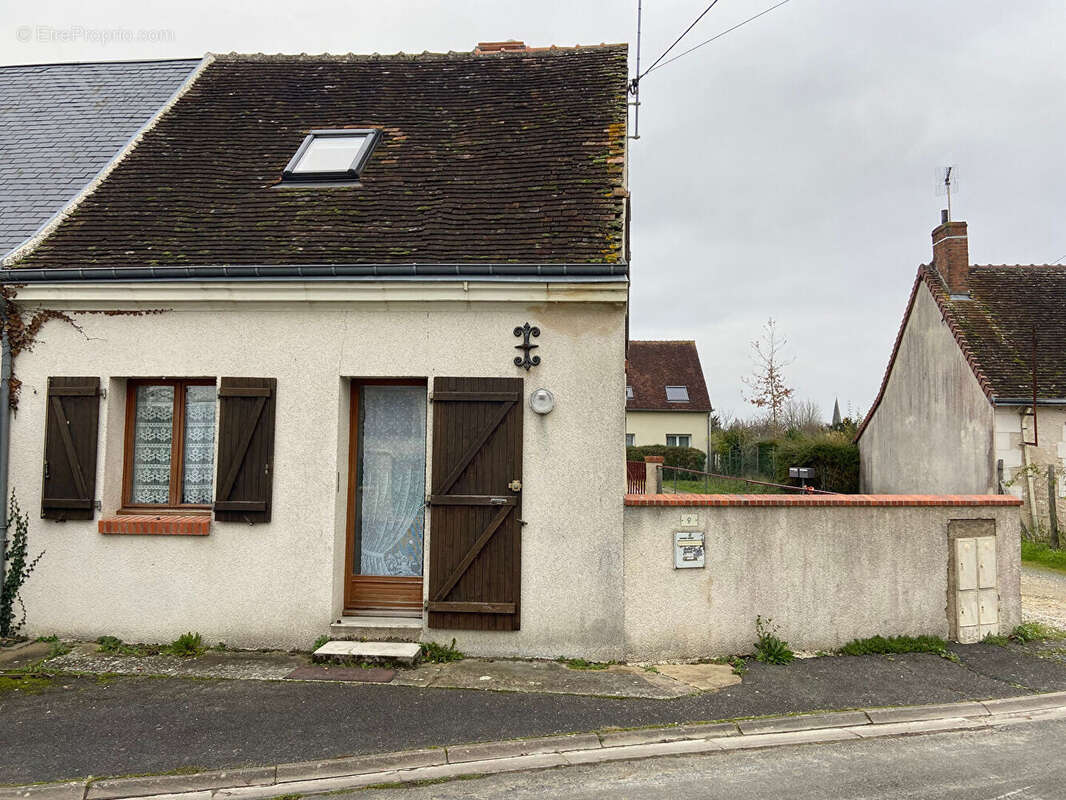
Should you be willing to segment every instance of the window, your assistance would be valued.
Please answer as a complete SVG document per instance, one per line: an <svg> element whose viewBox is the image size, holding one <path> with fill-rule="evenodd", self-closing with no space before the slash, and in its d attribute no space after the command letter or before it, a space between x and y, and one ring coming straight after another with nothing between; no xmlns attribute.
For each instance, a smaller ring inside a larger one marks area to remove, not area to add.
<svg viewBox="0 0 1066 800"><path fill-rule="evenodd" d="M127 400L124 505L131 508L152 507L211 507L213 486L216 390L214 379L162 379L128 381Z"/></svg>
<svg viewBox="0 0 1066 800"><path fill-rule="evenodd" d="M666 445L669 447L684 447L686 448L691 446L691 434L666 434Z"/></svg>
<svg viewBox="0 0 1066 800"><path fill-rule="evenodd" d="M632 386L626 386L626 399L634 399L634 392Z"/></svg>
<svg viewBox="0 0 1066 800"><path fill-rule="evenodd" d="M342 129L338 130L314 130L307 135L283 172L283 181L308 181L357 180L375 143L378 132L372 129Z"/></svg>
<svg viewBox="0 0 1066 800"><path fill-rule="evenodd" d="M666 390L667 402L689 402L689 398L687 386L667 386Z"/></svg>
<svg viewBox="0 0 1066 800"><path fill-rule="evenodd" d="M627 433L625 436L626 447L631 447L635 446L635 434Z"/></svg>

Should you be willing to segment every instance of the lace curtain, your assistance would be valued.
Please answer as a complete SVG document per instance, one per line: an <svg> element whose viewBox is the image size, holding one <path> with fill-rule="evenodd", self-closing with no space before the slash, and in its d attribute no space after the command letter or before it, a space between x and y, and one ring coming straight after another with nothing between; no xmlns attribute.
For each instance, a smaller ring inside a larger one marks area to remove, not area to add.
<svg viewBox="0 0 1066 800"><path fill-rule="evenodd" d="M186 387L185 423L184 434L182 503L195 504L210 504L212 500L216 387L212 385Z"/></svg>
<svg viewBox="0 0 1066 800"><path fill-rule="evenodd" d="M136 411L133 440L131 502L135 504L152 504L165 505L170 502L171 461L172 457L175 387L171 385L139 385L136 391ZM181 504L209 504L212 500L215 412L215 386L185 386L185 402Z"/></svg>
<svg viewBox="0 0 1066 800"><path fill-rule="evenodd" d="M361 479L357 489L360 514L360 574L388 576L422 576L425 489L426 391L423 387L386 386L367 386L362 389L360 438L362 453Z"/></svg>
<svg viewBox="0 0 1066 800"><path fill-rule="evenodd" d="M167 504L169 500L170 466L173 431L174 387L166 385L157 386L140 385L136 391L136 419L134 429L131 502L137 504Z"/></svg>

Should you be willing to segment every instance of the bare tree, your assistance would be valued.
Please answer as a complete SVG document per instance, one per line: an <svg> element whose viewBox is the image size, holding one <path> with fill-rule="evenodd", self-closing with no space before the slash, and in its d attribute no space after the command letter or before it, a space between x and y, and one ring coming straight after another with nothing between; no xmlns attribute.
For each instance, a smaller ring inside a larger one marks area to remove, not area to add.
<svg viewBox="0 0 1066 800"><path fill-rule="evenodd" d="M786 428L800 430L806 433L815 433L824 426L821 408L812 400L799 401L791 399L785 404L782 414L782 421Z"/></svg>
<svg viewBox="0 0 1066 800"><path fill-rule="evenodd" d="M785 383L783 369L793 363L794 359L784 360L783 351L788 343L788 339L777 334L775 321L771 316L764 327L762 337L751 342L754 370L752 376L741 378L750 391L745 400L758 408L768 411L770 422L775 430L779 430L785 406L795 391Z"/></svg>

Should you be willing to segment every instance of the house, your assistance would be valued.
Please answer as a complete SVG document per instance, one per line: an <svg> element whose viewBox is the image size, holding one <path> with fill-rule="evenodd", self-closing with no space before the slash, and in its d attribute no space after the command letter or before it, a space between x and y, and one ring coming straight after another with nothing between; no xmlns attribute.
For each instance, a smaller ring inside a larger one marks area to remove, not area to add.
<svg viewBox="0 0 1066 800"><path fill-rule="evenodd" d="M975 637L1010 630L1020 619L1016 497L940 497L627 495L623 472L628 294L627 57L625 45L538 49L510 43L484 43L472 52L389 56L208 55L93 179L38 231L4 258L0 406L18 411L0 416L0 469L29 519L29 545L45 554L22 590L30 634L161 642L189 631L238 647L307 647L318 637L449 642L474 655L650 660L726 655L750 648L756 616L772 616L794 647L816 651L879 632ZM711 411L694 348L688 369L674 374L672 349L657 359L663 403L685 401L666 387L687 387L690 416ZM966 615L978 590L951 577L977 570L998 600L974 620Z"/></svg>
<svg viewBox="0 0 1066 800"><path fill-rule="evenodd" d="M199 63L199 59L0 66L0 150L5 154L0 166L0 256L11 251L33 235L98 174L181 85Z"/></svg>
<svg viewBox="0 0 1066 800"><path fill-rule="evenodd" d="M306 647L322 633L458 639L468 653L553 656L579 648L588 657L617 658L621 652L623 402L628 279L626 153L627 50L624 45L534 49L510 42L461 53L382 56L208 55L95 181L3 262L17 401L8 447L12 490L33 516L29 540L47 553L23 591L31 632L161 642L190 629L237 646Z"/></svg>
<svg viewBox="0 0 1066 800"><path fill-rule="evenodd" d="M1010 493L1024 500L1023 523L1034 530L1049 527L1047 468L1055 468L1051 494L1060 499L1066 486L1060 481L1066 457L1066 339L1060 319L1066 304L1066 266L1044 265L977 266L969 263L967 222L947 220L947 214L933 233L933 259L919 268L880 391L858 434L862 489L869 492Z"/></svg>
<svg viewBox="0 0 1066 800"><path fill-rule="evenodd" d="M710 438L712 409L695 342L690 340L672 341L629 341L626 369L626 446L660 445L697 448L707 454Z"/></svg>

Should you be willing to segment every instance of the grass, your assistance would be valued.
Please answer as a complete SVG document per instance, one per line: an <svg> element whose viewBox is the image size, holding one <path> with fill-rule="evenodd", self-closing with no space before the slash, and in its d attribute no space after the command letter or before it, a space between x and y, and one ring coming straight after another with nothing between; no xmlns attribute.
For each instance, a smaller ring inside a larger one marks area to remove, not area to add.
<svg viewBox="0 0 1066 800"><path fill-rule="evenodd" d="M107 635L97 638L98 652L129 656L141 657L157 655L168 655L186 658L198 657L204 654L207 648L203 642L200 633L187 632L181 635L168 645L140 644L128 644L116 637Z"/></svg>
<svg viewBox="0 0 1066 800"><path fill-rule="evenodd" d="M1023 644L1036 641L1059 640L1066 638L1066 632L1045 624L1037 622L1025 622L1015 627L1011 634L1012 638Z"/></svg>
<svg viewBox="0 0 1066 800"><path fill-rule="evenodd" d="M1036 541L1023 539L1021 543L1021 556L1023 561L1059 571L1066 572L1066 550L1060 549L1052 549L1048 543L1043 541Z"/></svg>
<svg viewBox="0 0 1066 800"><path fill-rule="evenodd" d="M769 494L780 493L784 490L776 488L747 483L740 479L718 478L708 478L706 482L702 480L689 480L679 479L676 483L676 493L717 494ZM675 493L675 482L668 469L663 479L664 492Z"/></svg>
<svg viewBox="0 0 1066 800"><path fill-rule="evenodd" d="M876 636L863 639L856 639L844 645L839 652L844 655L856 656L882 654L927 653L934 654L953 661L957 660L957 656L949 650L946 642L941 638L934 636L910 636L902 635L888 637Z"/></svg>
<svg viewBox="0 0 1066 800"><path fill-rule="evenodd" d="M609 666L616 662L591 662L581 658L569 658L561 657L556 660L573 670L606 670Z"/></svg>
<svg viewBox="0 0 1066 800"><path fill-rule="evenodd" d="M51 677L32 673L26 673L21 675L0 675L0 696L10 692L21 692L35 694L50 688L54 683L55 679Z"/></svg>

